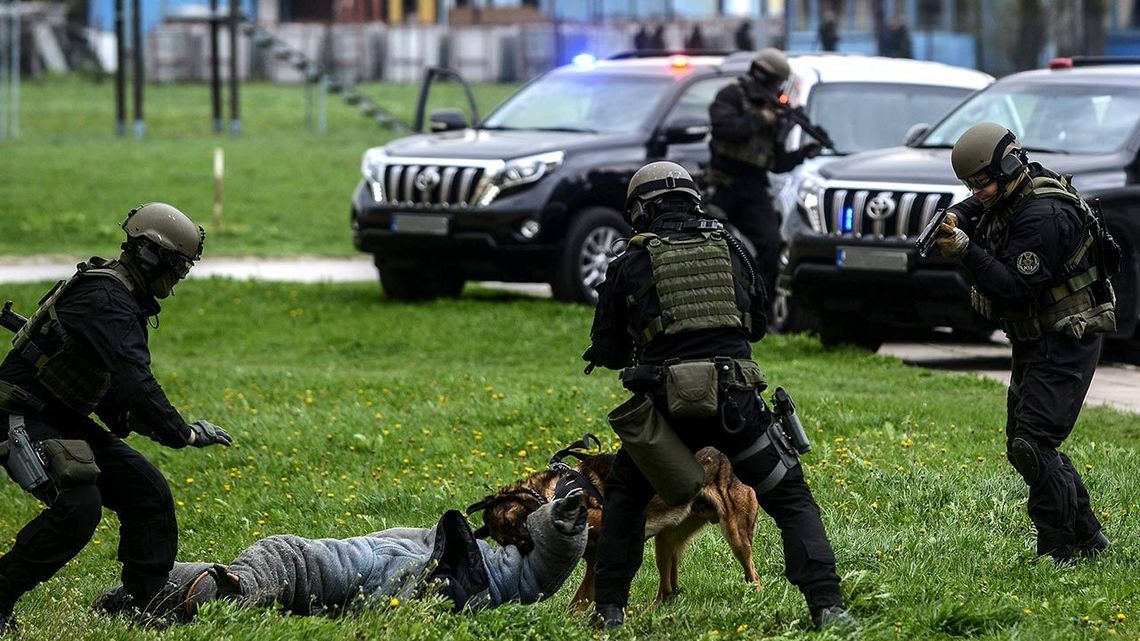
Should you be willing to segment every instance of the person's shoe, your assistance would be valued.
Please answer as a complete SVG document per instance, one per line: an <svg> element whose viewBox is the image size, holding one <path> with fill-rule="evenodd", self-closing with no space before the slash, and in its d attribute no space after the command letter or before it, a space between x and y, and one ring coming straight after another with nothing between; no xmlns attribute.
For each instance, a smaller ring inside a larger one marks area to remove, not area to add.
<svg viewBox="0 0 1140 641"><path fill-rule="evenodd" d="M1102 531L1098 532L1084 541L1077 544L1074 551L1077 557L1086 558L1093 558L1099 555L1108 549L1112 544Z"/></svg>
<svg viewBox="0 0 1140 641"><path fill-rule="evenodd" d="M624 624L625 617L623 608L613 604L602 604L600 603L596 605L595 610L591 617L590 622L591 627L598 629L612 629L617 628Z"/></svg>
<svg viewBox="0 0 1140 641"><path fill-rule="evenodd" d="M828 629L840 631L858 631L861 627L857 620L844 607L836 605L814 610L811 616L813 625L816 630L821 630Z"/></svg>

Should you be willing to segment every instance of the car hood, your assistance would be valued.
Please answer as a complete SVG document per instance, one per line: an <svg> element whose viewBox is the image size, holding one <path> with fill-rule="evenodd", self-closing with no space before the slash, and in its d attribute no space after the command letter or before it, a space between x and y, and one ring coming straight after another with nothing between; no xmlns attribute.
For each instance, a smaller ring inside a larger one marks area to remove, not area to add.
<svg viewBox="0 0 1140 641"><path fill-rule="evenodd" d="M499 159L505 160L559 150L570 151L583 148L595 150L601 147L635 144L642 136L627 133L611 134L525 130L512 130L506 131L465 129L460 131L414 135L393 141L384 146L386 153L393 156L428 158L448 158L490 160Z"/></svg>
<svg viewBox="0 0 1140 641"><path fill-rule="evenodd" d="M950 149L896 147L852 155L821 166L818 172L828 180L937 184L957 184L950 162ZM1072 174L1077 177L1106 172L1119 172L1123 182L1123 174L1120 170L1124 163L1119 154L1087 154L1077 155L1038 153L1031 153L1030 158L1059 173Z"/></svg>

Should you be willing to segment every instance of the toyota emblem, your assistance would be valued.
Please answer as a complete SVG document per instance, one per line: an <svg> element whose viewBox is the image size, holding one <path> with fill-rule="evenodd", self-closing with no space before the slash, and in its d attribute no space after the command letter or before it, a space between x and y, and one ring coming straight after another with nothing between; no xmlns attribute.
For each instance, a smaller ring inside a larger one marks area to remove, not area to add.
<svg viewBox="0 0 1140 641"><path fill-rule="evenodd" d="M871 219L876 221L883 220L891 216L894 212L896 208L896 203L889 193L881 193L871 200L866 207L866 213Z"/></svg>
<svg viewBox="0 0 1140 641"><path fill-rule="evenodd" d="M429 167L418 174L415 179L415 186L420 191L429 191L439 184L441 177L437 169L433 167Z"/></svg>

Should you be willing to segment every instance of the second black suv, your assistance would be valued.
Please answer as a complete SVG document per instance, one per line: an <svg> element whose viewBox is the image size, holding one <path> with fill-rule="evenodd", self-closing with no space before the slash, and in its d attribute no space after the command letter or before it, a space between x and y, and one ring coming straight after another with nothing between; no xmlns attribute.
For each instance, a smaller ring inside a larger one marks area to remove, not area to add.
<svg viewBox="0 0 1140 641"><path fill-rule="evenodd" d="M936 210L968 196L966 188L955 180L948 157L955 141L969 126L989 120L1010 128L1034 160L1055 171L1074 175L1074 184L1090 202L1100 199L1110 229L1127 254L1125 268L1112 279L1117 295L1117 338L1128 339L1135 348L1140 307L1140 190L1140 65L1083 65L1066 59L1055 61L1051 69L1026 72L1005 77L966 101L935 126L915 136L908 146L854 155L822 167L814 177L806 177L799 191L799 210L806 224L793 240L781 282L805 324L815 324L825 342L853 342L876 348L890 327L950 327L976 334L994 329L970 309L968 280L958 264L933 255L921 260L913 248L914 239Z"/></svg>

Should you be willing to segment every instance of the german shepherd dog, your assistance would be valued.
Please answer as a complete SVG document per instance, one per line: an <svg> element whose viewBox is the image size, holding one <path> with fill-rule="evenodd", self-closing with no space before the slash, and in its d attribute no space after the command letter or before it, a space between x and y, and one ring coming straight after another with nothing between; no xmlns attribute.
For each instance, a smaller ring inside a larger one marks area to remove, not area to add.
<svg viewBox="0 0 1140 641"><path fill-rule="evenodd" d="M656 563L659 573L659 586L655 601L661 601L679 592L678 569L680 558L689 542L706 524L719 523L724 537L744 571L746 580L759 586L759 578L753 563L753 545L759 504L753 490L734 476L729 459L718 450L708 447L697 452L696 457L705 470L705 485L689 503L679 506L667 506L658 495L653 497L647 508L646 538L654 537ZM596 554L604 501L604 483L614 464L615 454L585 454L591 439L597 444L597 438L588 433L581 441L559 452L552 458L550 467L484 498L467 509L469 515L482 511L485 523L473 533L479 538L490 537L502 545L515 545L524 551L533 545L526 529L526 517L542 505L576 488L584 489L587 497L588 540L584 555L586 571L582 582L573 598L574 607L585 608L594 599ZM578 457L579 463L572 468L561 461L567 455Z"/></svg>

